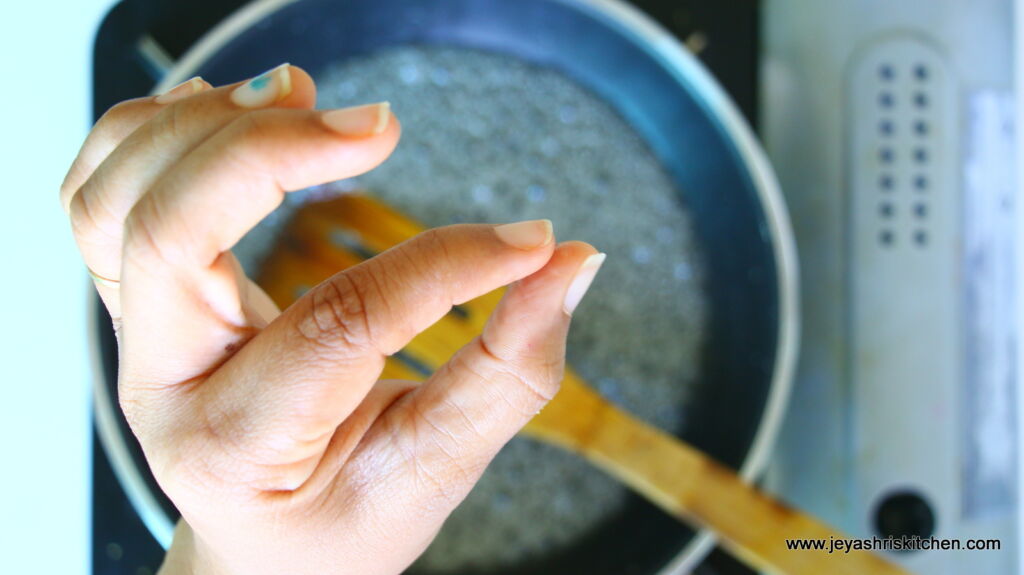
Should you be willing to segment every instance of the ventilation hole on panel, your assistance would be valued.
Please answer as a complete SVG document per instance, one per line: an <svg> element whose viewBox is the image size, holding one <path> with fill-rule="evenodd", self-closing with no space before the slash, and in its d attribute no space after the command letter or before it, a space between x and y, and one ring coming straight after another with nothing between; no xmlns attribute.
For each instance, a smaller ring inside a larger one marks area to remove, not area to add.
<svg viewBox="0 0 1024 575"><path fill-rule="evenodd" d="M882 120L879 124L879 131L881 135L888 136L894 134L894 123L890 120Z"/></svg>
<svg viewBox="0 0 1024 575"><path fill-rule="evenodd" d="M884 202L879 205L879 214L884 218L891 218L894 213L894 205L889 202Z"/></svg>
<svg viewBox="0 0 1024 575"><path fill-rule="evenodd" d="M891 80L894 78L895 74L894 70L892 66L888 64L884 64L879 67L878 72L879 77L884 80Z"/></svg>
<svg viewBox="0 0 1024 575"><path fill-rule="evenodd" d="M928 154L926 149L920 147L915 149L913 154L914 160L918 163L926 163L928 159Z"/></svg>
<svg viewBox="0 0 1024 575"><path fill-rule="evenodd" d="M928 239L927 233L923 230L916 230L913 235L914 243L919 246L923 246L927 245Z"/></svg>
<svg viewBox="0 0 1024 575"><path fill-rule="evenodd" d="M928 212L926 204L922 203L916 203L913 208L913 212L915 216L922 219L926 217Z"/></svg>
<svg viewBox="0 0 1024 575"><path fill-rule="evenodd" d="M895 102L894 96L889 92L881 92L878 97L878 102L881 107L886 108L891 108L894 106Z"/></svg>
<svg viewBox="0 0 1024 575"><path fill-rule="evenodd" d="M879 148L879 158L883 163L890 164L894 161L894 153L892 149L887 147Z"/></svg>
<svg viewBox="0 0 1024 575"><path fill-rule="evenodd" d="M927 80L929 76L929 71L927 67L923 64L919 64L914 67L913 72L914 77L918 80L921 81Z"/></svg>
<svg viewBox="0 0 1024 575"><path fill-rule="evenodd" d="M913 98L914 105L919 108L923 108L927 107L929 102L928 98L926 94L922 92L916 92Z"/></svg>
<svg viewBox="0 0 1024 575"><path fill-rule="evenodd" d="M889 191L893 189L894 185L894 180L892 176L888 174L884 174L880 176L878 184L881 189L885 191Z"/></svg>
<svg viewBox="0 0 1024 575"><path fill-rule="evenodd" d="M924 191L928 189L929 182L927 178L922 175L918 175L913 180L914 184L914 188L919 191Z"/></svg>
<svg viewBox="0 0 1024 575"><path fill-rule="evenodd" d="M915 133L920 136L925 136L929 131L929 127L926 121L920 120L915 122L913 128Z"/></svg>
<svg viewBox="0 0 1024 575"><path fill-rule="evenodd" d="M904 489L888 493L877 503L874 512L874 525L877 535L887 538L915 537L928 538L934 534L936 527L936 520L935 513L929 503L920 493L913 490Z"/></svg>
<svg viewBox="0 0 1024 575"><path fill-rule="evenodd" d="M879 234L878 241L882 246L889 247L893 245L895 241L895 237L894 233L890 230L882 230Z"/></svg>

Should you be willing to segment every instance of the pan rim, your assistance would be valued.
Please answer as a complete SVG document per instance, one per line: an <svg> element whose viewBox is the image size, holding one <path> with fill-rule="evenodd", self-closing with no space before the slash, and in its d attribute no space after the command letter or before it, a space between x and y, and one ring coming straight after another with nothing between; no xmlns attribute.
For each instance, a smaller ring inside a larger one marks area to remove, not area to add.
<svg viewBox="0 0 1024 575"><path fill-rule="evenodd" d="M757 430L739 470L739 476L749 483L759 478L765 471L785 415L795 371L800 337L798 261L795 242L786 206L777 179L764 151L734 103L700 63L667 31L642 11L620 0L545 0L565 5L597 18L617 32L631 38L679 81L689 85L732 140L749 173L767 224L776 272L779 317L774 362L768 393ZM168 548L173 537L174 523L156 500L143 477L134 465L103 372L99 337L90 337L94 407L97 433L117 478L140 518L162 547ZM160 94L188 78L210 58L237 36L268 16L300 0L253 0L212 28L176 62L154 88L152 94ZM717 539L709 529L699 529L694 536L657 575L681 575L692 571L710 551ZM96 326L101 318L94 306L90 306L89 325Z"/></svg>

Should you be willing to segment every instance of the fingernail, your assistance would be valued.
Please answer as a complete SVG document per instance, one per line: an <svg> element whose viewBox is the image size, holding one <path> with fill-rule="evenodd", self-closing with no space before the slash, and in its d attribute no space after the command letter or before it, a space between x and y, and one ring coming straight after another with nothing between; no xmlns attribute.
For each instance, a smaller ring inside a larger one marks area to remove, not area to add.
<svg viewBox="0 0 1024 575"><path fill-rule="evenodd" d="M553 235L553 229L551 221L547 219L540 219L499 225L494 228L495 233L503 242L516 248L526 250L537 248L550 242Z"/></svg>
<svg viewBox="0 0 1024 575"><path fill-rule="evenodd" d="M569 286L565 296L563 307L566 313L571 315L587 292L596 275L606 258L606 253L598 253L590 256L583 262Z"/></svg>
<svg viewBox="0 0 1024 575"><path fill-rule="evenodd" d="M196 76L174 87L155 98L155 103L163 105L177 101L205 90L207 86L203 80L198 76Z"/></svg>
<svg viewBox="0 0 1024 575"><path fill-rule="evenodd" d="M285 63L262 74L253 78L233 91L230 97L235 104L244 108L258 108L267 106L288 96L292 90L289 64Z"/></svg>
<svg viewBox="0 0 1024 575"><path fill-rule="evenodd" d="M377 103L328 111L321 116L323 123L332 130L347 137L367 137L381 133L387 128L390 121L390 102Z"/></svg>

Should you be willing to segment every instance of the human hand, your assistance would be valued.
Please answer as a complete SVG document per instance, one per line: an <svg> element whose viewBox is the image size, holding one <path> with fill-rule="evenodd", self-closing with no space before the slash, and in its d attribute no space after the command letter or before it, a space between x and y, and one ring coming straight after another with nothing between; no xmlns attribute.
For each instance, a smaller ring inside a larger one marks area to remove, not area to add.
<svg viewBox="0 0 1024 575"><path fill-rule="evenodd" d="M160 485L183 515L162 572L227 573L340 573L366 575L399 573L420 554L496 453L556 392L564 364L564 348L571 312L585 292L601 261L592 247L575 241L556 246L549 222L537 221L504 226L462 225L433 229L321 284L280 314L263 292L244 275L229 248L281 202L285 192L360 174L382 162L395 147L401 129L385 104L328 112L315 111L314 81L298 67L283 66L249 82L216 88L195 79L161 97L132 100L114 107L95 125L60 190L81 254L112 317L120 346L119 393L123 410ZM456 305L514 281L484 331L424 383L378 379L386 358Z"/></svg>

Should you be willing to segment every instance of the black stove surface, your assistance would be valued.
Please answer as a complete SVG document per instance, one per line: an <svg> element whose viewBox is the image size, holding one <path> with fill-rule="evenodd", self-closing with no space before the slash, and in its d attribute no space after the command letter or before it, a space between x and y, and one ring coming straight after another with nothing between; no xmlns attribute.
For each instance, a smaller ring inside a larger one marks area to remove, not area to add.
<svg viewBox="0 0 1024 575"><path fill-rule="evenodd" d="M97 33L94 52L93 114L95 119L117 102L147 94L159 80L159 73L138 51L140 39L150 37L173 59L178 58L208 30L246 2L239 0L123 0L110 11ZM707 0L634 0L634 4L652 16L692 49L730 95L750 123L757 127L757 103L760 0L738 0L730 2L714 2ZM92 570L96 575L153 575L163 558L163 551L131 506L117 480L98 440L94 435L93 464ZM698 575L745 575L754 573L717 548L694 573ZM108 377L114 377L116 366L106 366Z"/></svg>

